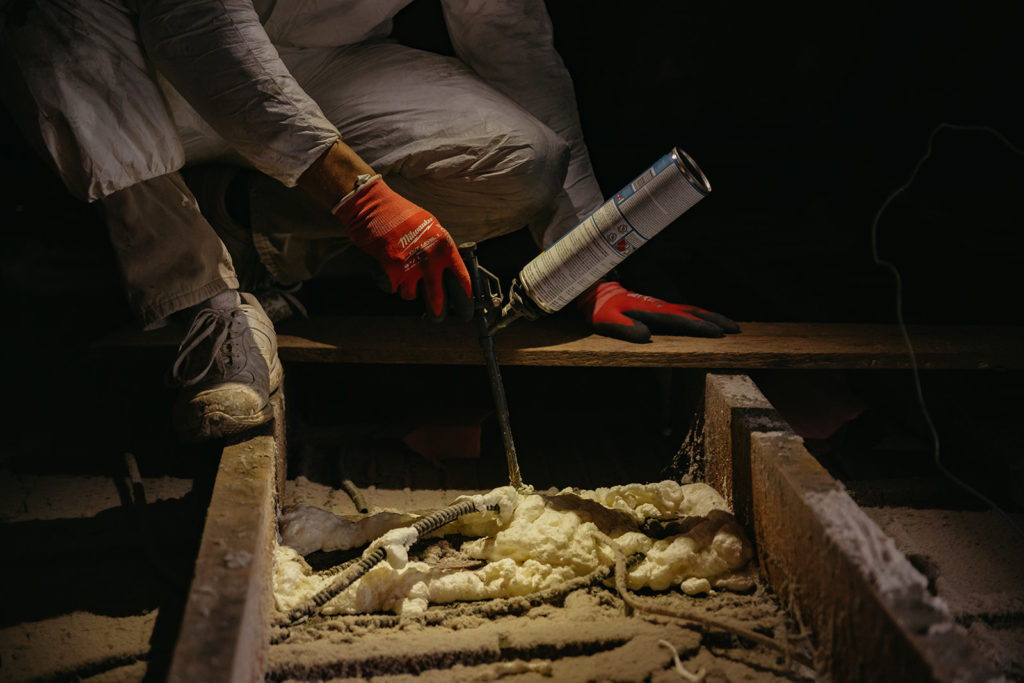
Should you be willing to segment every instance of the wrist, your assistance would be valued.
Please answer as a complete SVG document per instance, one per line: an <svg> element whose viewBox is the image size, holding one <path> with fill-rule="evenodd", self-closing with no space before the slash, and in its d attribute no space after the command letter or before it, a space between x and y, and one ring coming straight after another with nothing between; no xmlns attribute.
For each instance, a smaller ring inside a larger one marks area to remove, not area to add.
<svg viewBox="0 0 1024 683"><path fill-rule="evenodd" d="M349 147L340 140L336 142L299 177L298 185L320 203L329 208L337 206L339 199L349 195L353 190L362 176L375 176L375 171L367 164Z"/></svg>

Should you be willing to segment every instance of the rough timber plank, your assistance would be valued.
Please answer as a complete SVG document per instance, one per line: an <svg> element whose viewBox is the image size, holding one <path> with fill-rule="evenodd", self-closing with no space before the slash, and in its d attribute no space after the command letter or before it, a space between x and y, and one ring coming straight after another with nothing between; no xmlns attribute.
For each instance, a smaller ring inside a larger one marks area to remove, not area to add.
<svg viewBox="0 0 1024 683"><path fill-rule="evenodd" d="M634 344L585 333L575 321L555 317L534 322L518 321L495 336L499 360L503 365L688 367L726 369L781 368L883 369L909 367L905 347L897 327L885 325L772 323L743 322L742 333L717 339L659 336L651 344ZM312 362L416 364L483 364L473 325L452 322L436 325L415 317L322 317L309 320L289 320L279 326L279 353L283 361ZM1024 368L1024 327L954 326L922 326L909 329L921 368L968 369L995 368ZM98 342L96 350L121 353L173 348L181 331L167 328L148 333L122 331Z"/></svg>
<svg viewBox="0 0 1024 683"><path fill-rule="evenodd" d="M704 405L704 480L722 494L731 505L738 521L746 528L752 527L752 495L750 473L750 435L754 432L784 430L789 428L748 376L740 374L732 375L712 374L707 376Z"/></svg>
<svg viewBox="0 0 1024 683"><path fill-rule="evenodd" d="M278 473L283 467L284 398L280 392L274 401L275 419L263 428L227 445L223 450L179 636L167 680L175 683L203 681L247 682L263 680L267 657L273 547L276 534L276 514L279 480Z"/></svg>
<svg viewBox="0 0 1024 683"><path fill-rule="evenodd" d="M746 511L748 530L752 532L761 565L775 592L813 633L822 657L821 668L833 681L893 680L906 681L998 681L998 675L974 650L944 604L926 592L927 582L895 545L806 450L800 437L789 431L748 377L711 375L707 379L705 438L718 441L705 455L708 471L734 470L723 480L731 484L727 494L737 508Z"/></svg>

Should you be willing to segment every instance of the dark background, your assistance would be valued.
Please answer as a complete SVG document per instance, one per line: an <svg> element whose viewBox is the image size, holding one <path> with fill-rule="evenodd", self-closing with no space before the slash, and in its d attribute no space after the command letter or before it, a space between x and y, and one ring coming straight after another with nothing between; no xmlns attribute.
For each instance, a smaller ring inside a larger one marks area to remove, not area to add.
<svg viewBox="0 0 1024 683"><path fill-rule="evenodd" d="M685 297L743 320L893 321L894 303L891 277L872 264L869 243L871 220L887 196L906 181L939 122L992 126L1020 147L1024 145L1018 87L1021 78L1020 21L1001 3L961 3L955 10L907 10L896 4L883 8L820 5L818 11L781 10L773 3L630 3L628 12L582 11L583 3L551 3L556 39L577 84L583 123L600 181L610 193L672 144L685 148L702 166L715 188L709 198L677 223L659 246L642 255L674 273ZM1024 160L986 132L942 131L936 139L933 156L909 191L889 208L878 225L881 257L894 261L905 275L907 319L920 322L1021 322L1019 278L1022 248Z"/></svg>

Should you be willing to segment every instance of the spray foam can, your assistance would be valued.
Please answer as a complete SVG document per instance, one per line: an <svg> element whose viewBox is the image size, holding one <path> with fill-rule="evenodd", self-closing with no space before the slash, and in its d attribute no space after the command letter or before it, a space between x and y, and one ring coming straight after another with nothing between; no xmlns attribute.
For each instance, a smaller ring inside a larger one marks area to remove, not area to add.
<svg viewBox="0 0 1024 683"><path fill-rule="evenodd" d="M545 313L554 313L562 308L704 197L712 190L709 182L692 158L679 148L673 148L554 244L522 268L510 287L509 298L494 329L499 329L518 317L534 319Z"/></svg>

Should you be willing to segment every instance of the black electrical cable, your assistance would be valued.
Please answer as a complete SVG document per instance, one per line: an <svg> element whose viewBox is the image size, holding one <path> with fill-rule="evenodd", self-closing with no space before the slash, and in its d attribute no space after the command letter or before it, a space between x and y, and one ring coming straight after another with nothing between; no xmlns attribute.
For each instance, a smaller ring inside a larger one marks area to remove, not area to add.
<svg viewBox="0 0 1024 683"><path fill-rule="evenodd" d="M883 260L878 254L878 223L883 213L895 199L904 193L913 183L924 164L931 157L935 139L942 130L976 131L990 133L1016 154L1024 156L1024 152L997 130L989 126L973 124L955 124L943 122L935 127L929 136L925 153L915 165L908 179L885 199L872 220L870 237L872 257L875 264L888 270L894 278L896 291L896 312L897 322L908 354L917 399L932 441L934 465L944 477L1000 514L1017 534L1024 537L1024 532L996 502L952 473L942 462L940 452L940 438L929 411L924 397L916 355L905 323L903 309L902 279L899 270L892 262Z"/></svg>

